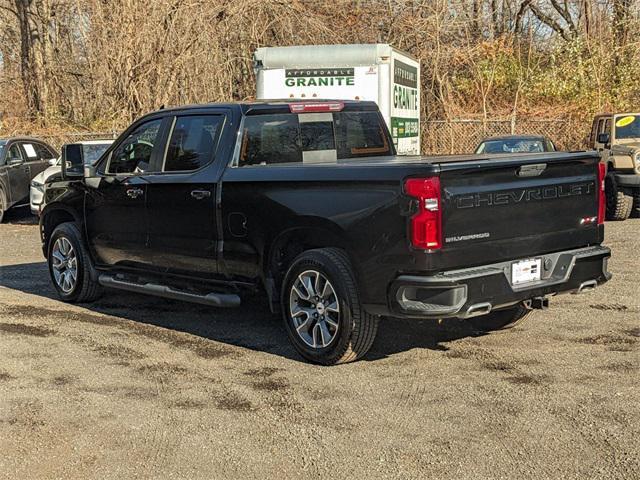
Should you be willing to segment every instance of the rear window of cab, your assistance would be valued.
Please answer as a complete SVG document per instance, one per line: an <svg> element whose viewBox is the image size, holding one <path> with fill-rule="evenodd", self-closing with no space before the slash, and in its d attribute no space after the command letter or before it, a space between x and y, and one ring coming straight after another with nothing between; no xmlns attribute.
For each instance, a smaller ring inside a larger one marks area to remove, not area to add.
<svg viewBox="0 0 640 480"><path fill-rule="evenodd" d="M241 147L238 163L239 167L256 165L335 163L339 160L364 157L393 155L393 149L379 112L371 111L345 112L335 112L264 114L245 117Z"/></svg>

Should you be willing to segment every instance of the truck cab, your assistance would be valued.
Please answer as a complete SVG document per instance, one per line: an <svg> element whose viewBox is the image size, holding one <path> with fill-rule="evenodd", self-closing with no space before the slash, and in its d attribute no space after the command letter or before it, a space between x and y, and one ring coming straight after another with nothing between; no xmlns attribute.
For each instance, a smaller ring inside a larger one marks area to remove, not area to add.
<svg viewBox="0 0 640 480"><path fill-rule="evenodd" d="M624 220L635 214L640 214L640 113L619 113L615 114L604 113L595 116L592 125L590 140L590 147L600 152L602 160L607 166L608 171L605 184L607 200L607 219L612 220Z"/></svg>

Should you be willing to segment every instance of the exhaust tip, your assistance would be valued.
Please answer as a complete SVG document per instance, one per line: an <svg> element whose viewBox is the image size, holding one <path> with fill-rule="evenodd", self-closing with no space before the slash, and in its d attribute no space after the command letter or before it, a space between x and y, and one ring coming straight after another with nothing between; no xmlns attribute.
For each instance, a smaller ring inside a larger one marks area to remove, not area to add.
<svg viewBox="0 0 640 480"><path fill-rule="evenodd" d="M583 282L578 288L576 292L578 294L587 292L592 290L596 288L598 284L596 280L588 280L590 281Z"/></svg>
<svg viewBox="0 0 640 480"><path fill-rule="evenodd" d="M493 308L491 303L485 302L487 303L480 303L472 305L467 309L465 314L465 318L475 317L476 316L485 315L491 312L492 308Z"/></svg>

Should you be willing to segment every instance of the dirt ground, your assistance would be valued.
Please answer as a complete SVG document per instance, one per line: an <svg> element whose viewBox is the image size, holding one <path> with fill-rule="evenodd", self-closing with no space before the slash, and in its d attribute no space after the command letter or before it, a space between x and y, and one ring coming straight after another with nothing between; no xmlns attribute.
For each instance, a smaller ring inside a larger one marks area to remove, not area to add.
<svg viewBox="0 0 640 480"><path fill-rule="evenodd" d="M383 320L374 348L362 362L327 368L304 364L289 345L282 326L259 301L228 311L112 291L92 306L70 306L56 300L40 250L36 224L25 214L14 214L0 228L0 479L238 478L429 478L446 479L640 478L640 255L640 219L607 225L607 244L613 248L613 281L589 294L554 298L548 311L535 313L529 321L511 331L480 336L464 323Z"/></svg>

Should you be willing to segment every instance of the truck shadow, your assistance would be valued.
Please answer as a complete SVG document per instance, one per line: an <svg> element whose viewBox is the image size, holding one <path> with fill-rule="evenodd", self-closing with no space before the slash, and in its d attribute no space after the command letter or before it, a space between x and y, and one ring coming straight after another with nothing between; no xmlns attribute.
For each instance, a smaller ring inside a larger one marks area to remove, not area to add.
<svg viewBox="0 0 640 480"><path fill-rule="evenodd" d="M160 328L157 336L149 335L160 340L168 339L167 331L182 332L218 342L273 354L297 361L304 361L290 345L280 318L271 314L266 303L259 295L245 300L239 309L219 309L193 304L114 290L110 290L97 302L79 305L86 310L86 314L78 313L77 307L65 310L66 304L60 302L56 309L32 305L24 305L20 312L21 316L40 317L53 314L67 314L70 321L83 321L83 317L92 324L100 324L101 315L124 320L118 327L124 329L136 327L125 320ZM454 321L439 325L436 321L424 320L400 320L383 318L381 322L375 343L363 360L368 361L380 360L401 352L417 348L444 351L449 350L445 343L478 334L464 321ZM57 301L58 297L50 282L46 262L37 262L17 265L0 266L0 286ZM114 326L114 321L105 321L105 326ZM11 310L17 310L12 303Z"/></svg>

